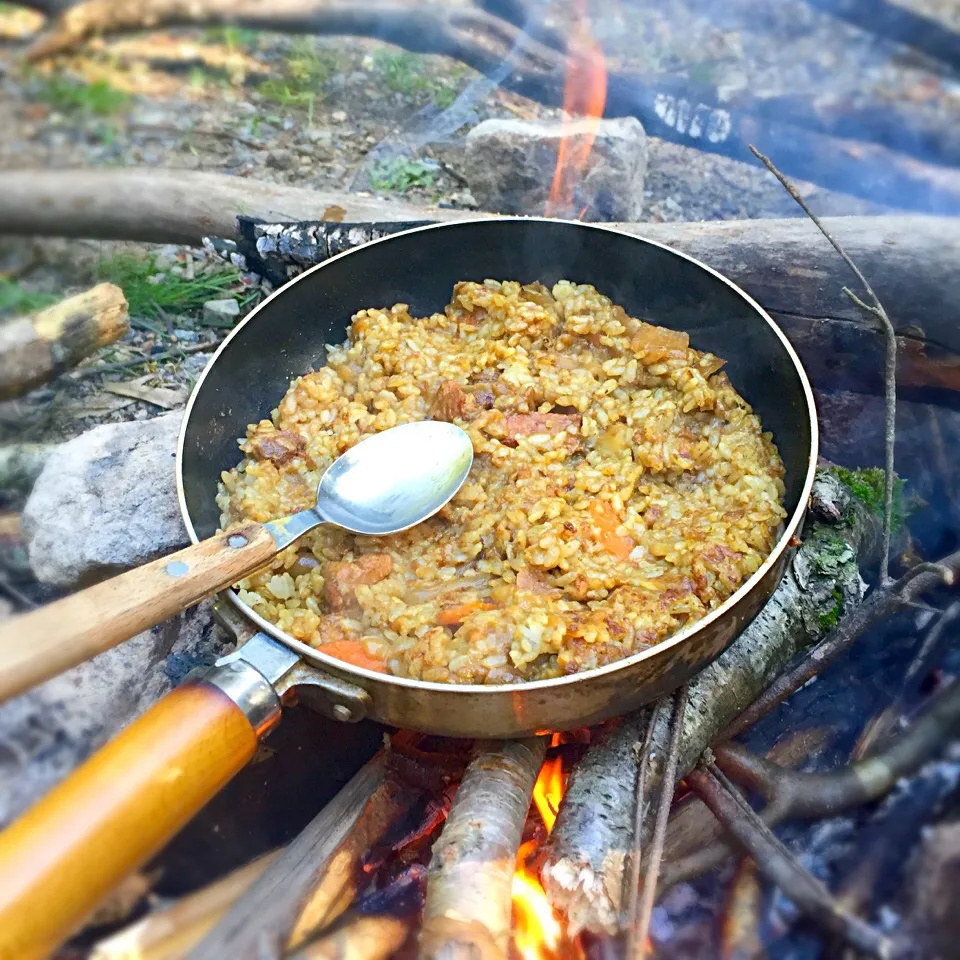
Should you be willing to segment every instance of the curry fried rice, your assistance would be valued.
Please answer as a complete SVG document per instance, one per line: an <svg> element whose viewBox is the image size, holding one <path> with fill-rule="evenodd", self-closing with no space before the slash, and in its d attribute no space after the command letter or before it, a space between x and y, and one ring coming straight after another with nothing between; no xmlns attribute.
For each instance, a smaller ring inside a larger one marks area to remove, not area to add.
<svg viewBox="0 0 960 960"><path fill-rule="evenodd" d="M321 527L240 584L241 600L292 636L357 666L426 681L491 684L546 679L602 666L656 644L721 604L759 567L773 547L783 519L783 465L770 436L721 370L724 360L690 348L688 335L634 319L591 286L562 281L552 287L490 281L458 283L446 312L414 319L404 304L356 313L346 344L328 348L326 366L295 380L271 418L249 427L239 467L223 474L219 500L224 528L241 519L268 521L312 506L320 476L333 460L364 437L402 423L432 418L455 422L470 433L476 461L462 490L436 517L407 532L384 538L359 537L331 527Z"/></svg>

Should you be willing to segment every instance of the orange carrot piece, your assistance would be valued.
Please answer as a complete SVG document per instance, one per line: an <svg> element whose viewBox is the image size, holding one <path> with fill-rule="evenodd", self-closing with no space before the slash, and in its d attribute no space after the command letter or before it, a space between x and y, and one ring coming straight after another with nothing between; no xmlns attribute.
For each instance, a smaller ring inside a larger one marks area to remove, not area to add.
<svg viewBox="0 0 960 960"><path fill-rule="evenodd" d="M354 666L382 673L387 673L386 664L380 659L369 654L364 646L360 641L352 640L335 640L326 643L317 648L322 652Z"/></svg>
<svg viewBox="0 0 960 960"><path fill-rule="evenodd" d="M600 530L599 544L608 552L620 560L627 560L636 543L630 537L619 535L617 531L621 521L613 506L606 501L596 499L591 501L589 508L590 515L596 525Z"/></svg>
<svg viewBox="0 0 960 960"><path fill-rule="evenodd" d="M474 601L460 604L442 609L436 619L436 623L441 626L452 626L462 624L472 613L495 609L493 604L483 601Z"/></svg>

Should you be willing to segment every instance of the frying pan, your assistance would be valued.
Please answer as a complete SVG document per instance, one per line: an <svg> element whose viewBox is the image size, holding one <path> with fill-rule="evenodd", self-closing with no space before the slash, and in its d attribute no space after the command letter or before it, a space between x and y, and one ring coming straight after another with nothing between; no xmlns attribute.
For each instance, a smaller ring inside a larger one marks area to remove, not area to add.
<svg viewBox="0 0 960 960"><path fill-rule="evenodd" d="M543 219L503 218L430 226L397 234L349 251L309 270L268 298L227 337L204 372L188 404L177 453L178 488L184 520L193 542L215 535L220 519L215 500L220 473L238 460L237 438L275 406L294 378L325 362L325 344L343 342L353 312L406 302L415 317L442 310L457 280L494 278L551 284L562 278L593 284L634 316L689 333L692 345L725 358L730 379L772 432L785 466L787 520L777 545L759 570L717 610L669 640L619 662L573 676L518 685L480 686L438 684L393 677L350 666L288 636L227 592L227 617L236 627L242 645L205 675L171 693L0 836L0 960L47 956L114 884L151 855L253 756L259 738L278 721L283 703L296 697L342 721L373 719L389 725L457 737L511 738L593 724L657 698L680 685L724 650L765 603L782 573L789 541L799 527L813 481L818 446L813 394L796 354L767 314L745 293L707 266L662 245L597 226Z"/></svg>

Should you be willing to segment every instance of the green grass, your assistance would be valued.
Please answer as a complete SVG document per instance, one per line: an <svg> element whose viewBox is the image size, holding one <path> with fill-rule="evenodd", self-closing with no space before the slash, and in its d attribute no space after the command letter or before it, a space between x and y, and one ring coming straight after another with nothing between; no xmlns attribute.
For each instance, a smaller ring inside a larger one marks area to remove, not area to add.
<svg viewBox="0 0 960 960"><path fill-rule="evenodd" d="M390 90L408 96L427 93L440 109L447 109L454 101L458 93L457 82L464 72L461 68L450 81L429 74L426 70L426 60L422 57L405 52L377 51L373 56L374 67L383 77L384 85Z"/></svg>
<svg viewBox="0 0 960 960"><path fill-rule="evenodd" d="M114 87L105 80L97 80L90 83L77 83L59 75L40 78L37 94L38 99L48 104L53 108L64 113L85 114L104 117L113 115L121 111L127 104L130 98L128 94Z"/></svg>
<svg viewBox="0 0 960 960"><path fill-rule="evenodd" d="M25 289L17 282L0 277L0 314L18 315L32 313L56 302L58 298L54 295L30 291Z"/></svg>
<svg viewBox="0 0 960 960"><path fill-rule="evenodd" d="M98 279L114 283L122 289L128 302L131 317L158 318L165 312L176 315L196 313L207 300L223 298L241 292L240 271L227 266L221 272L201 274L192 280L168 274L158 282L151 282L150 278L158 273L154 258L141 258L128 254L121 254L100 262L98 269Z"/></svg>
<svg viewBox="0 0 960 960"><path fill-rule="evenodd" d="M337 69L338 59L335 54L318 51L308 39L294 42L291 52L286 61L283 76L269 79L259 85L258 90L263 96L282 106L308 109L312 110L318 95L322 91L333 72Z"/></svg>
<svg viewBox="0 0 960 960"><path fill-rule="evenodd" d="M432 186L437 180L437 171L422 161L396 157L391 159L378 161L374 164L370 177L371 186L376 190L402 193L416 187L426 188Z"/></svg>

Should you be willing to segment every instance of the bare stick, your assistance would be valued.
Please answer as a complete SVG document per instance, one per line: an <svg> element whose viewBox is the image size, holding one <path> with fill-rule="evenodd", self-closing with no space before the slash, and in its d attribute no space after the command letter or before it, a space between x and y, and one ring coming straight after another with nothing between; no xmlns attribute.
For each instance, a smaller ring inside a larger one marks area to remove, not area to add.
<svg viewBox="0 0 960 960"><path fill-rule="evenodd" d="M715 765L709 764L691 771L686 781L723 825L738 848L753 858L762 873L785 892L799 909L823 927L870 956L886 960L892 955L892 944L869 925L839 908L824 885L809 873L777 838Z"/></svg>
<svg viewBox="0 0 960 960"><path fill-rule="evenodd" d="M960 601L954 601L938 618L928 632L905 674L900 688L894 700L870 721L858 740L852 758L857 760L870 754L876 744L886 738L893 729L903 713L907 699L919 685L937 660L946 643L954 636L954 625L960 615Z"/></svg>
<svg viewBox="0 0 960 960"><path fill-rule="evenodd" d="M866 304L845 286L843 291L863 312L879 321L884 331L886 342L885 369L884 373L886 413L885 420L885 484L884 507L884 542L881 560L879 581L881 585L886 584L889 578L889 559L892 525L892 514L895 476L894 465L896 419L896 389L897 343L895 329L884 308L868 281L840 244L811 210L794 186L777 168L770 159L750 143L749 149L771 172L831 244L862 285L872 303Z"/></svg>
<svg viewBox="0 0 960 960"><path fill-rule="evenodd" d="M794 667L779 678L726 728L720 739L732 739L740 735L832 663L871 627L893 613L910 605L924 592L941 584L952 584L960 571L960 550L935 564L921 564L909 571L895 583L878 587L866 601L846 616Z"/></svg>
<svg viewBox="0 0 960 960"><path fill-rule="evenodd" d="M288 956L288 960L385 960L396 955L411 933L411 921L399 917L374 915L370 916L358 915L317 940L312 941L295 953Z"/></svg>
<svg viewBox="0 0 960 960"><path fill-rule="evenodd" d="M685 684L675 696L670 721L670 737L667 757L661 782L656 816L647 868L644 881L639 914L630 916L628 957L645 960L647 939L658 883L668 819L676 784L680 742L689 694L689 687Z"/></svg>
<svg viewBox="0 0 960 960"><path fill-rule="evenodd" d="M633 847L630 860L629 869L625 871L625 882L627 886L622 899L627 904L626 925L628 932L628 956L632 956L637 940L636 921L640 914L640 880L644 827L649 806L649 799L647 793L647 782L655 729L666 701L660 700L650 713L640 754L641 758L634 801Z"/></svg>
<svg viewBox="0 0 960 960"><path fill-rule="evenodd" d="M955 683L932 699L910 728L899 735L881 753L831 773L799 773L757 756L738 744L727 744L714 748L717 765L740 784L761 794L768 802L759 816L772 827L789 819L819 819L837 816L850 809L879 799L887 794L900 779L910 775L941 750L960 725L960 684ZM698 876L722 862L731 852L724 843L715 843L671 864L661 888L665 889Z"/></svg>
<svg viewBox="0 0 960 960"><path fill-rule="evenodd" d="M420 956L426 960L506 956L509 945L512 904L512 880L524 825L529 810L533 788L545 756L547 738L540 737L516 741L500 741L481 744L468 767L452 805L444 828L432 851L427 894L420 937Z"/></svg>

